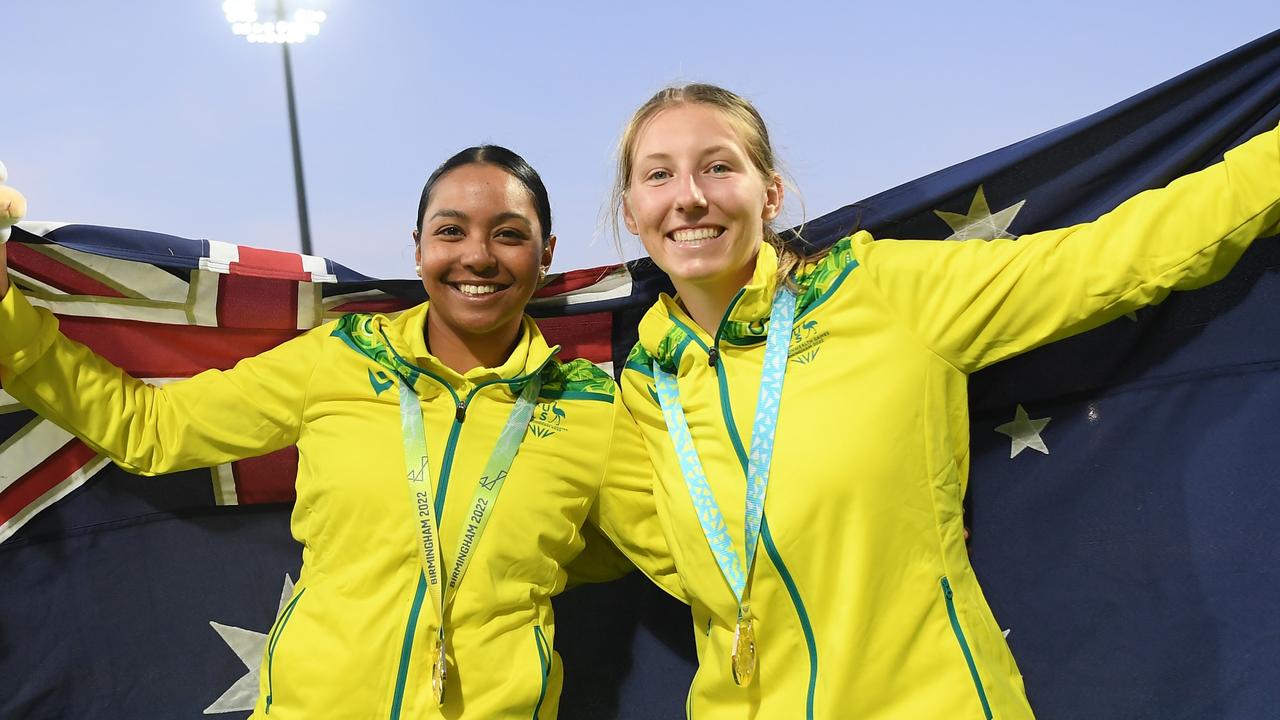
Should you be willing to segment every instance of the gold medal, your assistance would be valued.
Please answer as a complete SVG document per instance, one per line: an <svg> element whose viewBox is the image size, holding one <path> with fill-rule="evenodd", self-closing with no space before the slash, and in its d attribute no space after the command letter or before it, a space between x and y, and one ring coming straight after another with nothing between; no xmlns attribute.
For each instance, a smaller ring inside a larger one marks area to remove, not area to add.
<svg viewBox="0 0 1280 720"><path fill-rule="evenodd" d="M434 697L438 705L444 705L445 687L447 676L447 662L443 638L438 638L436 644L436 654L432 670L431 686Z"/></svg>
<svg viewBox="0 0 1280 720"><path fill-rule="evenodd" d="M739 619L735 628L733 649L731 657L731 662L734 682L739 686L749 685L753 679L756 668L756 643L753 622L751 618L743 614Z"/></svg>

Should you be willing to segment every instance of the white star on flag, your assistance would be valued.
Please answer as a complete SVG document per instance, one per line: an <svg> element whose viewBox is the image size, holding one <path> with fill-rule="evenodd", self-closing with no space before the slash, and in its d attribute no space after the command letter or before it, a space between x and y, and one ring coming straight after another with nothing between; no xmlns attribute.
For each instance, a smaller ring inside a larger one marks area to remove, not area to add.
<svg viewBox="0 0 1280 720"><path fill-rule="evenodd" d="M206 715L237 711L253 711L258 696L260 681L260 669L269 634L209 621L213 628L236 654L249 671L240 678L202 713ZM277 614L284 609L293 593L294 580L286 573Z"/></svg>
<svg viewBox="0 0 1280 720"><path fill-rule="evenodd" d="M1007 230L1026 201L1026 199L995 213L991 212L982 186L979 186L967 214L954 213L934 210L935 214L952 228L953 232L946 240L954 240L1016 238Z"/></svg>
<svg viewBox="0 0 1280 720"><path fill-rule="evenodd" d="M1023 449L1030 448L1049 455L1049 451L1040 434L1052 418L1030 419L1025 409L1019 404L1016 409L1014 421L996 427L994 431L1007 435L1012 439L1010 454L1010 458L1016 457Z"/></svg>

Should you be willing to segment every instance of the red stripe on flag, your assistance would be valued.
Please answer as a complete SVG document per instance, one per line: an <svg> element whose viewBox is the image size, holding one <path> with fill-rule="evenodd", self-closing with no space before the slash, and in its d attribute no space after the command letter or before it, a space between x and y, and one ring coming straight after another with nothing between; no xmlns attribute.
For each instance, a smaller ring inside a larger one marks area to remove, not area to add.
<svg viewBox="0 0 1280 720"><path fill-rule="evenodd" d="M534 298L546 298L575 291L594 285L619 268L619 264L566 272L560 274L534 294Z"/></svg>
<svg viewBox="0 0 1280 720"><path fill-rule="evenodd" d="M64 334L91 347L111 362L137 377L188 377L209 368L228 369L241 359L267 350L297 335L299 330L255 330L184 326L113 319L60 316L60 327Z"/></svg>
<svg viewBox="0 0 1280 720"><path fill-rule="evenodd" d="M216 308L219 325L229 328L276 329L297 329L298 287L296 282L264 277L231 274L219 276L219 292Z"/></svg>
<svg viewBox="0 0 1280 720"><path fill-rule="evenodd" d="M229 264L229 272L234 275L305 281L310 281L310 273L304 271L301 256L295 253L244 246L238 246L238 260Z"/></svg>
<svg viewBox="0 0 1280 720"><path fill-rule="evenodd" d="M80 440L74 438L0 493L0 524L7 522L42 496L92 460L97 454Z"/></svg>
<svg viewBox="0 0 1280 720"><path fill-rule="evenodd" d="M277 503L291 502L295 500L295 484L298 462L297 447L290 447L258 457L245 459L232 463L232 468L239 504Z"/></svg>
<svg viewBox="0 0 1280 720"><path fill-rule="evenodd" d="M562 344L561 359L585 358L596 363L608 362L612 360L612 313L606 311L581 315L541 318L535 319L550 345Z"/></svg>
<svg viewBox="0 0 1280 720"><path fill-rule="evenodd" d="M360 299L338 305L331 308L330 312L351 313L361 312L366 313L390 313L408 309L417 303L397 298L385 298L383 299Z"/></svg>
<svg viewBox="0 0 1280 720"><path fill-rule="evenodd" d="M122 293L80 272L21 243L12 243L7 246L9 263L14 269L39 281L55 287L71 295L94 295L110 297L125 297Z"/></svg>

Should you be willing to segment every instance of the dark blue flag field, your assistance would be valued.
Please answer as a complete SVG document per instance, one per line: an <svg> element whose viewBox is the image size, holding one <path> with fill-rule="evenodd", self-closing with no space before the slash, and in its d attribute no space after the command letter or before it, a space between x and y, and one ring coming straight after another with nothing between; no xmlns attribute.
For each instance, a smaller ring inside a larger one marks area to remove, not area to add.
<svg viewBox="0 0 1280 720"><path fill-rule="evenodd" d="M1226 280L985 370L971 380L972 458L967 510L973 564L1023 673L1032 705L1040 718L1213 718L1247 720L1280 716L1280 324L1280 244L1260 239ZM297 456L292 450L159 479L122 472L70 435L0 393L0 717L33 720L64 718L244 718L257 697L259 664L273 622L297 575L302 553L288 532ZM29 222L16 227L9 249L14 280L31 299L58 314L63 330L139 377L161 384L232 364L345 312L395 311L423 300L419 282L374 280L327 260L225 243L103 227ZM1225 150L1280 121L1280 32L1276 32L1095 115L859 201L808 223L803 240L820 249L859 228L881 237L952 239L1009 237L1092 220L1127 198L1218 160ZM694 663L688 612L634 574L618 583L573 589L557 600L559 648L567 666L561 718L681 718ZM555 276L530 307L549 340L609 368L626 358L640 314L668 284L652 263L638 261Z"/></svg>

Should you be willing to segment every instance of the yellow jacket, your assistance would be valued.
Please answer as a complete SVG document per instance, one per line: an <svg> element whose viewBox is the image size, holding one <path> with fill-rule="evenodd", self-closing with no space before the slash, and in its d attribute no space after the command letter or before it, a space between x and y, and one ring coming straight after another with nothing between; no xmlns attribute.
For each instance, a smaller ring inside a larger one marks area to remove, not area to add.
<svg viewBox="0 0 1280 720"><path fill-rule="evenodd" d="M584 522L590 519L668 588L677 589L665 547L628 545L628 537L660 543L650 496L651 470L634 423L622 408L612 379L585 360L560 363L526 316L519 345L502 367L456 374L428 354L424 339L425 303L398 316L346 316L223 371L212 371L158 388L139 382L57 332L57 320L13 288L0 303L0 376L7 391L31 408L63 426L128 470L147 475L218 464L297 444L299 457L291 532L303 546L303 568L293 595L270 632L254 718L555 718L563 671L553 650L554 622L550 598L566 585L565 565L582 551ZM417 521L406 483L397 385L389 369L397 364L421 371L415 386L421 398L433 481L446 498L441 519L445 567L452 567L456 529L464 523L472 491L524 380L538 372L544 380L533 418L450 612L449 674L445 705L437 707L430 691L431 657L438 620L426 595L417 553Z"/></svg>
<svg viewBox="0 0 1280 720"><path fill-rule="evenodd" d="M639 342L623 371L624 401L639 425L659 475L654 494L679 576L690 597L700 664L688 698L688 715L699 720L822 718L1031 718L1022 679L967 558L962 515L969 465L968 375L986 365L1101 324L1164 297L1171 290L1200 286L1223 276L1253 239L1280 230L1280 130L1271 130L1226 155L1225 162L1133 199L1093 223L1003 241L877 241L860 231L797 274L800 296L784 386L759 551L752 576L759 663L754 685L735 687L729 665L737 603L705 540L654 393L652 361L675 373L696 448L741 557L743 540L745 471L776 271L776 254L763 246L751 281L732 302L714 338L701 330L675 301L664 295L641 321Z"/></svg>

